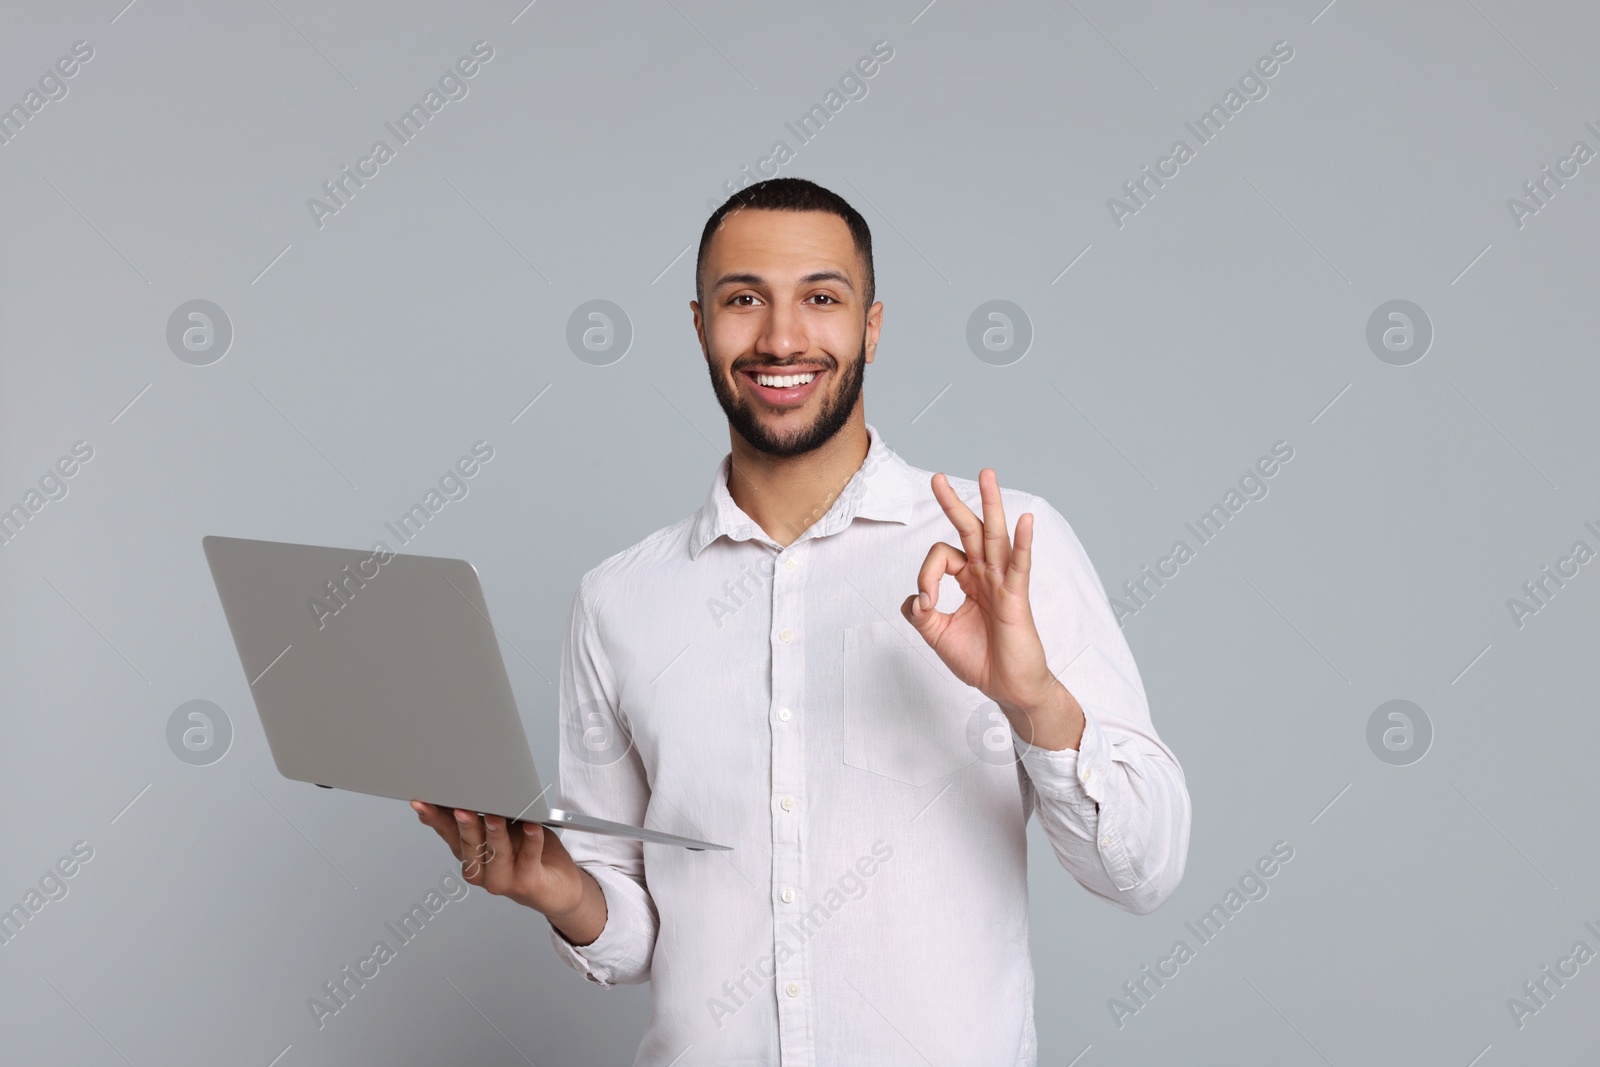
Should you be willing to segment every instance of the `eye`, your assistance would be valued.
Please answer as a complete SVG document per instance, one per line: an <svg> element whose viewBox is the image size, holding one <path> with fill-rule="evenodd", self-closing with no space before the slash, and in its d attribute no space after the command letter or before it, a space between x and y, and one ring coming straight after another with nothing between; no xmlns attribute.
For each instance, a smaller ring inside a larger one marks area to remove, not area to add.
<svg viewBox="0 0 1600 1067"><path fill-rule="evenodd" d="M809 299L816 300L820 300L825 301L829 304L834 304L839 302L829 294L819 293L814 295Z"/></svg>
<svg viewBox="0 0 1600 1067"><path fill-rule="evenodd" d="M753 293L738 293L729 300L729 305L751 306L747 304L739 304L739 301L748 299L752 301L756 299Z"/></svg>

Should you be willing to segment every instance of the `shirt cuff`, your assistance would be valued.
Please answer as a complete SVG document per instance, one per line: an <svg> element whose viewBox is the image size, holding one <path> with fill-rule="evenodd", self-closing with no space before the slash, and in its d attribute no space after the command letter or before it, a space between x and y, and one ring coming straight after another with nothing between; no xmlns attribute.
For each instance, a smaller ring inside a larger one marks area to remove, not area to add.
<svg viewBox="0 0 1600 1067"><path fill-rule="evenodd" d="M616 984L620 977L639 972L649 961L641 956L639 945L653 945L654 917L643 902L641 888L622 874L609 867L581 865L601 887L607 906L606 923L597 939L585 946L575 946L552 923L549 927L551 942L561 960L603 988ZM628 886L619 886L615 880L628 881Z"/></svg>
<svg viewBox="0 0 1600 1067"><path fill-rule="evenodd" d="M1099 856L1106 875L1117 890L1125 891L1141 885L1143 879L1128 853L1122 832L1117 827L1119 820L1114 814L1108 826L1101 805L1110 792L1112 749L1094 716L1085 709L1085 727L1079 748L1054 751L1033 746L1015 737L1014 746L1036 791L1042 799L1059 804L1058 816L1081 835L1096 843Z"/></svg>
<svg viewBox="0 0 1600 1067"><path fill-rule="evenodd" d="M1031 745L1013 731L1014 748L1036 790L1045 798L1066 802L1081 810L1093 811L1105 795L1105 785L1109 779L1110 748L1094 715L1086 707L1083 712L1086 721L1078 749L1051 750Z"/></svg>

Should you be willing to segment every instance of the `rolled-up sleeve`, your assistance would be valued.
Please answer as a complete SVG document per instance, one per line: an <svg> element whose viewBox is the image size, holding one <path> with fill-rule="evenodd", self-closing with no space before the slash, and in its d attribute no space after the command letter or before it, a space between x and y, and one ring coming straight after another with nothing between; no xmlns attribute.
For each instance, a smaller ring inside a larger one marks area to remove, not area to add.
<svg viewBox="0 0 1600 1067"><path fill-rule="evenodd" d="M648 780L618 701L617 684L606 656L586 577L572 601L562 655L559 694L559 778L560 806L600 818L642 826L649 797ZM593 876L606 897L607 918L600 936L588 945L575 946L551 924L550 938L559 958L601 987L647 981L659 925L658 916L646 884L642 842L598 834L567 831L560 838L577 865Z"/></svg>
<svg viewBox="0 0 1600 1067"><path fill-rule="evenodd" d="M1044 500L1035 497L1030 601L1050 668L1082 706L1086 722L1079 748L1056 751L1035 747L1013 733L1013 743L1032 793L1032 806L1063 868L1086 889L1137 915L1152 912L1174 892L1185 870L1190 831L1191 807L1182 768L1154 730L1141 678L1098 576L1067 520Z"/></svg>
<svg viewBox="0 0 1600 1067"><path fill-rule="evenodd" d="M600 937L586 946L575 946L551 924L550 931L551 941L561 959L591 981L603 987L640 982L648 979L657 921L655 910L647 893L639 882L611 867L584 862L583 867L594 877L604 893L607 905L607 920Z"/></svg>

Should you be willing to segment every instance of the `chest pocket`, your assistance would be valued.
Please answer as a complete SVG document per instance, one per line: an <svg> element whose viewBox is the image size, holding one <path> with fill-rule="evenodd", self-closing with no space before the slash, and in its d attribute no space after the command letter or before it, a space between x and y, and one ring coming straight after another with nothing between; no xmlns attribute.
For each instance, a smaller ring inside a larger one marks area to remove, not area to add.
<svg viewBox="0 0 1600 1067"><path fill-rule="evenodd" d="M968 744L968 725L974 708L985 701L980 691L957 680L908 623L890 623L879 620L843 630L844 763L917 787L972 763L978 757Z"/></svg>

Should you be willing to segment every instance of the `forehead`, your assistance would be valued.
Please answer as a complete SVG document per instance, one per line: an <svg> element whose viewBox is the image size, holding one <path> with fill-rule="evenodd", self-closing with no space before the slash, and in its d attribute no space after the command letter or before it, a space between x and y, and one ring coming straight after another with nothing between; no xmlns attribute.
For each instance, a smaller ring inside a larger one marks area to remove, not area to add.
<svg viewBox="0 0 1600 1067"><path fill-rule="evenodd" d="M840 216L827 212L737 209L725 216L708 244L706 259L706 283L714 284L717 277L730 272L756 273L773 280L827 268L836 269L858 279L861 265L849 227Z"/></svg>

